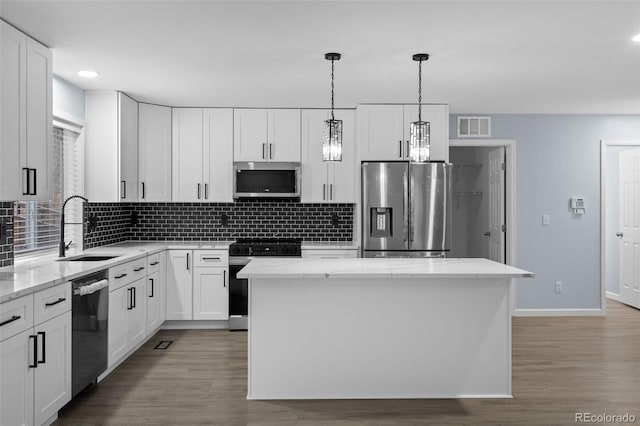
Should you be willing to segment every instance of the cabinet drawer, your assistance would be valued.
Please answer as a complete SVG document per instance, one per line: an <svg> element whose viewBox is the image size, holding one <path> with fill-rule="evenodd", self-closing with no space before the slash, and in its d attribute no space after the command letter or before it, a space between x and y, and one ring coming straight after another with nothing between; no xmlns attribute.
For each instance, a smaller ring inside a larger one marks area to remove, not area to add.
<svg viewBox="0 0 640 426"><path fill-rule="evenodd" d="M147 258L146 256L142 258L128 263L130 268L132 279L131 277L131 282L136 281L142 278L145 278L147 274Z"/></svg>
<svg viewBox="0 0 640 426"><path fill-rule="evenodd" d="M34 293L34 324L36 325L53 318L63 313L71 310L72 294L71 282L69 282L44 290Z"/></svg>
<svg viewBox="0 0 640 426"><path fill-rule="evenodd" d="M213 266L228 266L228 250L194 250L194 267Z"/></svg>
<svg viewBox="0 0 640 426"><path fill-rule="evenodd" d="M33 311L33 296L32 294L8 301L0 305L0 341L4 340L33 327L34 322Z"/></svg>
<svg viewBox="0 0 640 426"><path fill-rule="evenodd" d="M164 252L153 254L148 256L147 261L147 275L158 271L163 267Z"/></svg>

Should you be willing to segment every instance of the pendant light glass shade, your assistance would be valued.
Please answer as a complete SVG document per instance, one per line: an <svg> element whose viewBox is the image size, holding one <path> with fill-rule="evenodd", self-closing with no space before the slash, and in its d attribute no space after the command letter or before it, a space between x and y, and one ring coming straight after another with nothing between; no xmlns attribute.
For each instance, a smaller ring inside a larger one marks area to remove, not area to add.
<svg viewBox="0 0 640 426"><path fill-rule="evenodd" d="M409 158L411 162L430 162L430 123L423 121L417 121L410 124L410 135Z"/></svg>
<svg viewBox="0 0 640 426"><path fill-rule="evenodd" d="M323 161L342 161L342 120L337 120L332 118L325 121L323 148Z"/></svg>
<svg viewBox="0 0 640 426"><path fill-rule="evenodd" d="M324 137L323 144L323 161L342 161L342 120L336 120L334 116L334 62L341 59L341 53L325 53L325 59L331 61L331 118L325 121Z"/></svg>
<svg viewBox="0 0 640 426"><path fill-rule="evenodd" d="M414 54L412 59L419 62L418 99L418 121L411 122L410 127L409 161L415 163L422 163L430 161L430 123L422 120L421 112L422 96L422 61L428 60L429 55L424 53Z"/></svg>

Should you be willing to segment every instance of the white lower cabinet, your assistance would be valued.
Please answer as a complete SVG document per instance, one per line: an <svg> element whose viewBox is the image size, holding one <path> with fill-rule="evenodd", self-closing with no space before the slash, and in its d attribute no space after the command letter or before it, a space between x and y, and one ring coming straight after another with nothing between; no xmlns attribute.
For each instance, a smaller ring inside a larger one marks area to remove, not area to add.
<svg viewBox="0 0 640 426"><path fill-rule="evenodd" d="M146 302L145 298L146 284L146 279L142 278L109 293L109 321L108 340L109 354L108 359L109 367L113 365L146 337Z"/></svg>
<svg viewBox="0 0 640 426"><path fill-rule="evenodd" d="M70 282L59 286L7 302L0 307L0 327L12 330L10 334L2 334L3 339L0 345L0 369L2 376L0 383L0 425L41 425L54 416L71 398L71 351L72 327L70 298L54 305L47 301L45 296L62 288L64 294L70 296ZM27 319L13 312L26 312ZM34 318L41 318L42 322L34 324ZM21 327L11 329L11 327L21 323ZM43 302L34 305L34 300ZM33 308L21 309L30 305Z"/></svg>
<svg viewBox="0 0 640 426"><path fill-rule="evenodd" d="M149 256L146 295L146 324L147 336L153 333L164 323L166 316L166 311L165 296L166 292L165 279L165 263L164 261L165 253L163 252L155 255Z"/></svg>
<svg viewBox="0 0 640 426"><path fill-rule="evenodd" d="M166 320L228 320L228 250L170 250L167 265L167 280L166 287L167 300L166 304L167 308Z"/></svg>

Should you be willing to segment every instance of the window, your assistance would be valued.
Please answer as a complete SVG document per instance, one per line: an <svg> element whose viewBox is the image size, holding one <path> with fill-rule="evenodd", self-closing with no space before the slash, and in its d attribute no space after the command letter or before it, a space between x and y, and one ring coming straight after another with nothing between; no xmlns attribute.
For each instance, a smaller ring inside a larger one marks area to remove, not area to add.
<svg viewBox="0 0 640 426"><path fill-rule="evenodd" d="M63 200L68 196L74 194L82 194L83 158L81 132L78 128L56 121L53 128L53 173L52 180L53 196L51 201L19 201L14 203L14 255L18 257L44 251L54 251L58 249L60 228L60 211ZM70 202L66 208L66 222L71 225L65 228L65 241L73 241L75 246L82 248L82 226L71 224L83 222L82 202Z"/></svg>

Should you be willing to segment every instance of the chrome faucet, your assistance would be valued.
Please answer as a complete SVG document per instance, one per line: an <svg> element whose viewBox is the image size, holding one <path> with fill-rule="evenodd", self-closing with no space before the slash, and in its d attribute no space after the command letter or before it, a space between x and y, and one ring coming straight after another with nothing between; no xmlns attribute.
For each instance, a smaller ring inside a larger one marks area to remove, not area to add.
<svg viewBox="0 0 640 426"><path fill-rule="evenodd" d="M60 228L59 257L65 257L65 252L66 248L68 248L65 244L64 238L65 234L65 215L64 213L67 202L74 198L79 198L83 200L88 204L88 199L82 196L78 195L72 195L66 199L62 205L61 209ZM77 222L73 224L78 224ZM82 224L84 223L79 223Z"/></svg>

